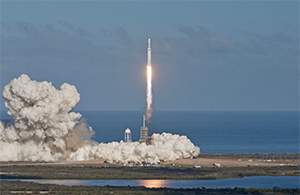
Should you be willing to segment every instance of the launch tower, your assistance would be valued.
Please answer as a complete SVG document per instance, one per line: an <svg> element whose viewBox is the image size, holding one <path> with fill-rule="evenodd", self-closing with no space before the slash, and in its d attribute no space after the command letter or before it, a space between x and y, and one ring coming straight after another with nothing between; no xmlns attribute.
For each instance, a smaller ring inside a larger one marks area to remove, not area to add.
<svg viewBox="0 0 300 195"><path fill-rule="evenodd" d="M139 142L142 143L147 143L148 135L148 127L145 126L145 115L143 115L143 125L140 129L140 137Z"/></svg>

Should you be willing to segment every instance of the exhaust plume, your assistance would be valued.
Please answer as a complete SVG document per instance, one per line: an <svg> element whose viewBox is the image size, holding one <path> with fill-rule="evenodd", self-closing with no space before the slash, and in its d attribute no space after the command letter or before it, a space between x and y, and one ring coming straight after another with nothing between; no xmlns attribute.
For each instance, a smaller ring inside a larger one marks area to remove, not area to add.
<svg viewBox="0 0 300 195"><path fill-rule="evenodd" d="M151 122L152 110L152 69L151 65L147 65L147 86L146 91L147 89L146 96L147 105L146 112L146 119L148 123Z"/></svg>
<svg viewBox="0 0 300 195"><path fill-rule="evenodd" d="M75 86L65 83L61 86L59 90L55 89L50 82L42 82L32 81L27 75L23 74L18 78L12 80L9 84L4 87L3 94L5 101L5 105L8 109L8 114L12 116L13 120L4 120L0 121L0 161L51 161L74 160L86 160L102 158L110 162L119 162L126 163L130 161L144 162L148 163L155 164L161 161L170 161L181 158L192 158L198 156L200 152L200 148L196 146L185 136L173 135L169 133L157 134L152 135L154 145L147 145L143 143L135 142L126 143L122 141L118 142L104 143L98 143L90 139L95 132L81 119L81 113L70 112L80 100L80 96Z"/></svg>
<svg viewBox="0 0 300 195"><path fill-rule="evenodd" d="M89 144L91 136L79 136L83 134L93 134L92 127L86 127L85 122L79 123L78 119L82 118L80 113L70 112L80 100L80 96L75 86L65 83L60 88L60 90L55 89L50 82L42 82L32 81L27 75L23 74L17 79L13 79L9 84L4 87L3 94L5 100L5 105L8 109L8 114L14 117L11 121L1 121L0 130L0 159L4 160L21 161L19 160L33 161L40 160L51 161L66 160L68 155L79 148Z"/></svg>

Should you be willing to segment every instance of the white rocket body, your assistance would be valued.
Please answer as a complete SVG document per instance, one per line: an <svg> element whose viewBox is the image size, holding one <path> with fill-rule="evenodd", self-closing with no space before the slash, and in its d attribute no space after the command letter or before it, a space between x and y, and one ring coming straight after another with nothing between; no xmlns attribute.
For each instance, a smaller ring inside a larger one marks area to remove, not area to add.
<svg viewBox="0 0 300 195"><path fill-rule="evenodd" d="M151 66L151 53L150 42L150 38L148 38L148 48L147 52L148 50L147 55L147 66Z"/></svg>
<svg viewBox="0 0 300 195"><path fill-rule="evenodd" d="M152 74L151 57L151 51L150 42L150 38L148 38L148 42L147 57L147 68L146 66L147 72L147 82L146 99L147 104L146 113L146 119L148 123L152 120L150 120L152 113Z"/></svg>

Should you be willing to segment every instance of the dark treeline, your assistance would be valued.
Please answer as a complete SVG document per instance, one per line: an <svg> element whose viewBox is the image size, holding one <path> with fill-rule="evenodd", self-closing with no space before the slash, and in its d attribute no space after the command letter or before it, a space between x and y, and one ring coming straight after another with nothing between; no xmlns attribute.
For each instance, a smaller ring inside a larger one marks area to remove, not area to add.
<svg viewBox="0 0 300 195"><path fill-rule="evenodd" d="M69 186L50 184L41 184L32 182L10 181L0 181L1 190L1 194L23 193L27 192L34 194L38 194L41 192L48 194L142 194L205 194L288 194L295 195L300 193L300 188L280 188L276 187L272 188L227 188L220 189L203 188L182 189L164 188L154 188L138 187L134 187L126 186L128 187L100 186Z"/></svg>

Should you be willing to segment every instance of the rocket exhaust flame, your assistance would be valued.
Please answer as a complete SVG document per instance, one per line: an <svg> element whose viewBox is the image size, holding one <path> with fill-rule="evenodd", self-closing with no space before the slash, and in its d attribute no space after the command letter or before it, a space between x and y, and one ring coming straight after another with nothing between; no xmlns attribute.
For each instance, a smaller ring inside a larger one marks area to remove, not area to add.
<svg viewBox="0 0 300 195"><path fill-rule="evenodd" d="M151 57L151 52L150 41L150 37L148 40L147 58L147 83L146 100L147 104L146 113L146 119L148 123L151 122L152 110L152 74Z"/></svg>
<svg viewBox="0 0 300 195"><path fill-rule="evenodd" d="M151 122L152 108L152 69L151 65L147 65L147 100L146 98L147 103L146 118L147 122Z"/></svg>

